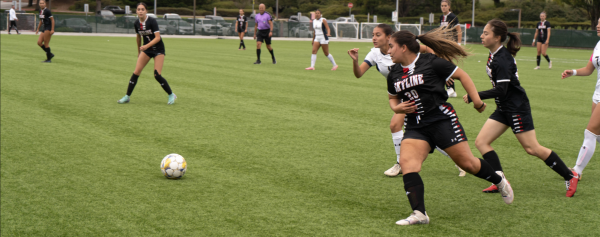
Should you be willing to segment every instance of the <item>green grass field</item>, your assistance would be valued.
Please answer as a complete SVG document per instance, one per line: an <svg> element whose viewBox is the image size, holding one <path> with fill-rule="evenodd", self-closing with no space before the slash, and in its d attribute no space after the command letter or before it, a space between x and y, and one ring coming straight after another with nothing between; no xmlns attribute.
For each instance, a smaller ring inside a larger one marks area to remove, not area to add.
<svg viewBox="0 0 600 237"><path fill-rule="evenodd" d="M566 199L564 181L540 160L526 154L510 130L493 144L515 192L513 205L505 205L499 194L485 194L480 191L490 184L471 175L461 178L451 161L436 152L423 165L426 207L431 220L430 225L401 227L393 224L411 213L401 177L389 178L382 173L395 163L395 154L389 129L392 113L388 106L385 79L373 68L359 80L353 76L347 49L358 47L361 58L373 47L371 43L331 42L331 51L340 66L338 71L330 71L330 62L319 52L315 71L304 71L310 64L310 42L273 41L278 65L269 64L269 53L263 49L263 65L255 65L255 48L252 40L247 40L248 51L237 51L237 40L164 39L167 54L163 74L179 98L173 106L167 105L167 95L153 78L151 63L143 72L129 104L115 103L124 95L136 62L135 38L54 36L50 45L56 57L51 64L41 64L46 56L36 44L37 36L2 34L1 42L1 236L172 236L393 236L404 235L469 236L478 235L501 236L599 235L600 213L600 151L587 167L575 197ZM554 61L554 69L548 70L545 60L540 71L535 71L535 48L525 47L517 57L520 79L530 98L539 142L557 152L569 167L574 165L590 115L596 75L560 80L562 70L583 67L593 50L549 49L548 53ZM493 100L488 101L488 110L480 114L457 98L450 98L466 130L473 154L482 157L473 145L478 132L495 107ZM484 68L488 51L478 44L470 47L473 54L459 66L469 73L480 91L492 88ZM169 180L163 177L159 168L162 158L169 153L179 153L187 159L189 169L182 180ZM458 85L459 95L464 95L464 89Z"/></svg>

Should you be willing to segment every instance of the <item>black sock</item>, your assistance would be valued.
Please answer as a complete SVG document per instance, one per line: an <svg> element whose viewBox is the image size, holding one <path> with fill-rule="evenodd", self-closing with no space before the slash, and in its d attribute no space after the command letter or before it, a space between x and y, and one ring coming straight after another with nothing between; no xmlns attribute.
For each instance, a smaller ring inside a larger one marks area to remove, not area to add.
<svg viewBox="0 0 600 237"><path fill-rule="evenodd" d="M261 49L257 49L256 54L257 52L257 61L261 61L260 60Z"/></svg>
<svg viewBox="0 0 600 237"><path fill-rule="evenodd" d="M137 83L139 76L140 75L132 74L132 76L131 76L127 91L127 96L131 96L132 93Z"/></svg>
<svg viewBox="0 0 600 237"><path fill-rule="evenodd" d="M240 50L243 44L243 41L240 41L239 46L238 50L239 48Z"/></svg>
<svg viewBox="0 0 600 237"><path fill-rule="evenodd" d="M494 170L490 164L484 160L480 159L479 159L481 163L480 171L476 174L474 174L475 176L489 181L495 184L499 184L502 180L502 177L495 173Z"/></svg>
<svg viewBox="0 0 600 237"><path fill-rule="evenodd" d="M546 55L544 56L547 61L550 62L550 59L548 55Z"/></svg>
<svg viewBox="0 0 600 237"><path fill-rule="evenodd" d="M403 174L404 187L405 191L410 203L412 210L417 210L425 214L424 199L424 185L419 173L413 173Z"/></svg>
<svg viewBox="0 0 600 237"><path fill-rule="evenodd" d="M483 159L491 165L495 172L496 171L502 171L503 173L502 167L497 154L494 150L491 151L483 155Z"/></svg>
<svg viewBox="0 0 600 237"><path fill-rule="evenodd" d="M548 166L561 176L566 180L571 180L569 179L573 178L573 174L571 170L567 167L558 155L553 151L552 151L549 157L544 161L547 166Z"/></svg>
<svg viewBox="0 0 600 237"><path fill-rule="evenodd" d="M50 55L52 54L51 51L50 47L45 48L47 49L47 57L49 61L50 59Z"/></svg>
<svg viewBox="0 0 600 237"><path fill-rule="evenodd" d="M246 48L245 44L243 40L241 40L241 43L244 49Z"/></svg>
<svg viewBox="0 0 600 237"><path fill-rule="evenodd" d="M48 52L45 46L43 45L41 46L39 47L41 47L43 51L47 53Z"/></svg>
<svg viewBox="0 0 600 237"><path fill-rule="evenodd" d="M538 55L536 59L537 65L538 67L540 65L540 61L541 57Z"/></svg>
<svg viewBox="0 0 600 237"><path fill-rule="evenodd" d="M172 91L168 83L165 78L164 78L155 70L154 72L155 78L160 84L167 94L172 94Z"/></svg>
<svg viewBox="0 0 600 237"><path fill-rule="evenodd" d="M270 53L272 57L272 60L275 60L274 54L273 50L269 50Z"/></svg>

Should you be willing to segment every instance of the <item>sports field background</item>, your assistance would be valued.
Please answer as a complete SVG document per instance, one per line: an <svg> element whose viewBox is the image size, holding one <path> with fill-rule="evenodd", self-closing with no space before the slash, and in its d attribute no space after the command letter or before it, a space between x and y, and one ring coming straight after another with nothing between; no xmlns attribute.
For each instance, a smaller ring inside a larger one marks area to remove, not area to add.
<svg viewBox="0 0 600 237"><path fill-rule="evenodd" d="M432 224L421 226L398 226L393 223L411 213L401 177L389 178L382 174L395 163L395 156L389 126L392 114L387 101L385 79L373 68L358 80L353 75L347 49L358 48L362 59L372 47L371 43L331 42L331 52L340 66L338 71L330 71L331 65L319 50L316 71L304 71L310 64L310 42L272 41L279 64L271 65L269 52L263 47L263 65L255 65L255 42L247 38L248 51L237 51L238 40L181 39L165 38L166 56L163 74L179 98L173 106L167 105L167 96L152 76L152 62L143 72L129 104L115 103L124 95L136 62L136 38L66 36L54 35L50 47L56 56L51 64L42 64L46 54L36 45L37 35L2 35L1 40L1 236L58 236L84 235L141 236L175 235L188 236L317 236L479 235L502 236L597 235L600 218L600 155L598 151L584 172L575 197L566 199L564 181L540 160L526 154L510 130L493 144L515 193L515 203L506 206L499 195L480 193L490 184L471 175L461 177L451 161L436 152L425 161L421 175L425 184L425 204ZM539 142L557 152L570 168L574 165L590 115L596 75L560 80L561 71L585 66L593 50L551 48L547 51L555 65L550 71L543 57L542 70L535 71L535 48L524 47L517 57L520 80L530 99ZM488 108L481 114L458 98L451 98L476 156L481 157L473 145L477 134L495 107L493 100L487 100ZM479 91L492 88L484 69L488 51L480 45L468 45L473 55L458 65L472 76ZM170 152L185 156L189 167L183 180L168 180L162 176L159 167L161 159ZM458 96L464 95L464 89L457 85Z"/></svg>

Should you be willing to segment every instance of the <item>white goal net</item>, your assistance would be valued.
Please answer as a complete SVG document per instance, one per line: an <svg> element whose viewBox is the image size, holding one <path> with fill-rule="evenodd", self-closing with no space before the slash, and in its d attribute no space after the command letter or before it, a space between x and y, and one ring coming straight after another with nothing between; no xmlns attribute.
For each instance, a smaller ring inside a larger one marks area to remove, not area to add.
<svg viewBox="0 0 600 237"><path fill-rule="evenodd" d="M400 23L395 25L396 31L406 30L409 31L415 35L420 35L421 33L421 25L419 24L404 24Z"/></svg>
<svg viewBox="0 0 600 237"><path fill-rule="evenodd" d="M15 22L19 31L24 30L31 31L35 31L37 26L36 23L37 23L37 19L35 14L31 13L17 13L16 16L19 20ZM10 17L8 13L7 16L7 30L10 26Z"/></svg>
<svg viewBox="0 0 600 237"><path fill-rule="evenodd" d="M345 22L333 22L332 24L334 31L335 35L331 35L337 39L359 39L359 30L360 26L359 23L355 22L343 23Z"/></svg>
<svg viewBox="0 0 600 237"><path fill-rule="evenodd" d="M371 39L372 37L373 30L379 25L382 23L364 23L364 22L360 24L360 39Z"/></svg>

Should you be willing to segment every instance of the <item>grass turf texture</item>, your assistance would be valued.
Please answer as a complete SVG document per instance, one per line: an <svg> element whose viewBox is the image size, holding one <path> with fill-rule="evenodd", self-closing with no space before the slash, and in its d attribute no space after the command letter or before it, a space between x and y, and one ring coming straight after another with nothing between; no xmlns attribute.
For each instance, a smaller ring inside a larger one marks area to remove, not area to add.
<svg viewBox="0 0 600 237"><path fill-rule="evenodd" d="M347 49L358 47L362 59L373 45L369 43L331 42L331 51L341 68L330 72L330 62L319 52L315 71L304 71L310 62L310 42L274 41L273 45L279 64L271 65L267 49L263 50L262 65L255 65L255 48L252 40L245 40L249 50L237 51L238 40L164 39L167 54L163 74L179 98L173 106L167 106L167 96L152 76L152 60L142 74L129 104L116 104L124 94L136 61L135 38L53 36L51 45L55 58L51 64L41 64L45 56L36 43L37 36L1 35L1 232L2 236L25 235L181 235L194 236L203 235L374 236L419 235L598 235L597 223L600 219L600 164L598 151L588 166L574 198L566 198L564 181L541 161L525 153L510 130L493 143L516 195L513 205L504 204L499 194L480 193L490 184L471 175L461 178L451 161L436 152L424 163L421 175L425 184L425 204L431 219L431 225L404 227L397 226L393 223L408 216L411 211L404 193L402 177L388 178L382 173L394 164L395 156L389 128L392 113L388 106L385 79L373 68L360 79L354 78ZM584 67L592 50L548 49L555 66L549 71L544 60L541 70L535 71L535 48L525 47L517 57L520 79L530 98L539 142L557 152L569 167L574 165L590 115L595 76L560 79L562 70ZM473 145L477 134L495 107L493 100L488 100L487 110L481 114L458 98L450 98L466 130L473 153L481 157ZM488 51L479 45L471 46L472 56L459 65L471 75L480 91L492 88L484 69ZM162 158L169 153L178 153L186 158L189 168L182 180L166 180L158 169ZM465 95L464 89L458 84L458 96Z"/></svg>

